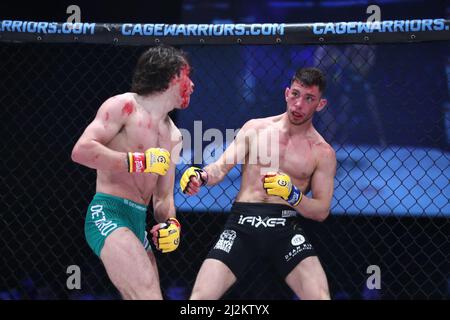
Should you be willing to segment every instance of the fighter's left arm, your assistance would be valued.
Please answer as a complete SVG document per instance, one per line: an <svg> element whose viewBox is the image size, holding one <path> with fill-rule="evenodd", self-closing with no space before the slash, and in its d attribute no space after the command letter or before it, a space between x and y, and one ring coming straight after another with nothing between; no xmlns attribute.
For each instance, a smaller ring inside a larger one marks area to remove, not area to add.
<svg viewBox="0 0 450 320"><path fill-rule="evenodd" d="M173 135L171 141L171 148L170 152L171 156L170 166L166 175L158 177L158 180L153 195L153 203L154 215L157 222L163 222L172 217L176 217L176 213L174 201L174 193L175 171L176 166L179 161L182 144L182 137L180 132L178 129L174 129Z"/></svg>
<svg viewBox="0 0 450 320"><path fill-rule="evenodd" d="M296 211L306 218L318 221L324 221L329 215L334 188L334 180L336 172L336 156L334 151L331 146L328 145L321 148L317 166L311 178L311 189L312 197L308 197L302 194L302 199L298 205L294 207Z"/></svg>
<svg viewBox="0 0 450 320"><path fill-rule="evenodd" d="M182 144L181 134L177 128L175 131L175 137L171 142L171 160L169 168L166 175L158 177L158 180L153 195L153 205L155 220L160 223L153 226L150 231L153 243L157 249L164 253L172 252L178 248L180 241L181 226L179 222L176 218L176 211L174 203L174 191L175 169L178 162Z"/></svg>

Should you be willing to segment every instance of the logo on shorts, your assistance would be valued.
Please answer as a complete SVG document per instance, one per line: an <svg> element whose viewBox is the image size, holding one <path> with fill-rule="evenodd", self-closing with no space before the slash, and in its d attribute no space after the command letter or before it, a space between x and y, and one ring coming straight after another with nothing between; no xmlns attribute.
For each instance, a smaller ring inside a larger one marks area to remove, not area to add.
<svg viewBox="0 0 450 320"><path fill-rule="evenodd" d="M298 246L304 243L305 241L305 240L304 236L300 235L301 234L296 234L291 240L291 244L294 246Z"/></svg>
<svg viewBox="0 0 450 320"><path fill-rule="evenodd" d="M295 217L297 216L297 212L294 210L282 210L282 217L284 218Z"/></svg>
<svg viewBox="0 0 450 320"><path fill-rule="evenodd" d="M236 232L233 230L224 230L221 235L219 239L214 247L214 249L222 250L228 253L229 253L233 245L234 241L236 237Z"/></svg>
<svg viewBox="0 0 450 320"><path fill-rule="evenodd" d="M309 243L303 243L303 245L296 246L296 247L291 250L286 254L285 255L285 260L288 261L289 261L298 254L306 250L313 250L312 245Z"/></svg>
<svg viewBox="0 0 450 320"><path fill-rule="evenodd" d="M117 224L112 222L112 221L107 219L103 210L103 205L93 205L90 209L91 213L91 217L96 226L101 234L102 235L106 237L107 235L117 228Z"/></svg>
<svg viewBox="0 0 450 320"><path fill-rule="evenodd" d="M238 223L242 225L246 223L248 223L256 228L260 226L267 227L275 227L278 225L285 226L286 220L285 218L275 218L265 217L264 219L259 216L246 216L240 215L240 217Z"/></svg>
<svg viewBox="0 0 450 320"><path fill-rule="evenodd" d="M143 245L145 250L149 252L153 252L152 251L151 245L148 239L148 235L147 231L144 231L144 238Z"/></svg>

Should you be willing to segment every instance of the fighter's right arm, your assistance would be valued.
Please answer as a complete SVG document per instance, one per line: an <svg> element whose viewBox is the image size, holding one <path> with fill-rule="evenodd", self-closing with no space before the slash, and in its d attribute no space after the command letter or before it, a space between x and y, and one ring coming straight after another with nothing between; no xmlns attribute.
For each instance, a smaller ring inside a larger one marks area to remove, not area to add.
<svg viewBox="0 0 450 320"><path fill-rule="evenodd" d="M221 182L232 168L238 163L242 163L246 156L249 150L249 140L251 136L249 132L255 125L255 120L250 120L244 124L242 128L240 129L232 143L230 144L216 162L212 163L204 168L208 175L208 185L214 185Z"/></svg>
<svg viewBox="0 0 450 320"><path fill-rule="evenodd" d="M127 152L119 152L111 149L106 146L117 134L125 124L132 110L132 102L123 97L114 97L105 101L99 109L95 118L87 127L73 148L71 157L73 161L81 164L90 168L104 170L111 170L124 172L128 171Z"/></svg>
<svg viewBox="0 0 450 320"><path fill-rule="evenodd" d="M185 171L180 181L181 187L183 192L192 195L197 193L202 185L215 185L222 181L231 169L238 163L242 163L249 151L249 144L252 136L254 136L257 120L250 120L240 129L234 140L226 149L216 162L210 164L202 169L192 167ZM198 175L201 175L201 180Z"/></svg>

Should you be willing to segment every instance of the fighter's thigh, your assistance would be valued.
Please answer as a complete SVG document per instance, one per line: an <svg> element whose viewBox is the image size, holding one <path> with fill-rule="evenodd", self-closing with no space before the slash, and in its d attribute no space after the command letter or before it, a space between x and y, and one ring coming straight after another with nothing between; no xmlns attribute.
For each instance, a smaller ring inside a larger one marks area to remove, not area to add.
<svg viewBox="0 0 450 320"><path fill-rule="evenodd" d="M326 275L317 256L309 256L302 260L286 277L286 282L293 291L302 299L311 299L315 300L324 299L330 299L328 285Z"/></svg>
<svg viewBox="0 0 450 320"><path fill-rule="evenodd" d="M159 281L159 274L156 259L154 254L153 251L149 250L146 250L146 253L152 266L152 270L153 269L155 273L156 281L158 284L158 288L160 288Z"/></svg>
<svg viewBox="0 0 450 320"><path fill-rule="evenodd" d="M229 267L219 260L209 258L204 261L197 276L190 299L193 300L204 300L202 299L214 300L218 299L236 282L236 277L230 269Z"/></svg>
<svg viewBox="0 0 450 320"><path fill-rule="evenodd" d="M111 280L122 293L134 295L143 292L153 292L160 296L159 282L157 276L156 264L153 256L153 263L150 257L154 255L150 252L146 252L141 242L129 228L121 227L111 233L106 239L100 255L102 261Z"/></svg>

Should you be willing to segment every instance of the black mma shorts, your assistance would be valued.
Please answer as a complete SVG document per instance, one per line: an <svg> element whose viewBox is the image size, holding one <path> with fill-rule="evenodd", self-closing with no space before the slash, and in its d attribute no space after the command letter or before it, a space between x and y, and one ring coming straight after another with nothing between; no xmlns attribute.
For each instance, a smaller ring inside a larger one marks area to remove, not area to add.
<svg viewBox="0 0 450 320"><path fill-rule="evenodd" d="M289 206L280 204L234 202L230 215L218 240L206 258L218 259L227 265L238 279L242 276L248 264L258 256L267 259L273 264L284 279L305 257L317 256L312 246L298 222L299 214Z"/></svg>

